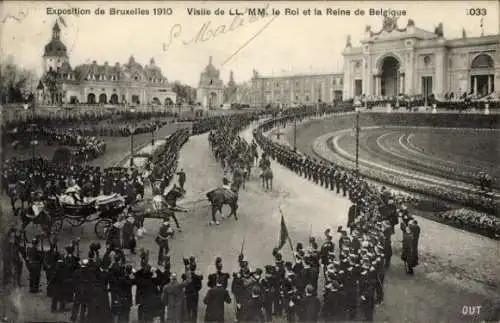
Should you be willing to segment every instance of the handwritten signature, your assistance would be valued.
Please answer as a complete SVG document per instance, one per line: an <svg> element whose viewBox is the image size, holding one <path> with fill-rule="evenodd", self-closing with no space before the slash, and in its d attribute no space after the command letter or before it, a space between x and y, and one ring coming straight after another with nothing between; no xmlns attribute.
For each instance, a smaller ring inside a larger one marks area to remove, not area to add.
<svg viewBox="0 0 500 323"><path fill-rule="evenodd" d="M205 42L216 38L221 35L230 33L236 31L242 27L257 22L267 17L257 15L255 16L248 16L248 18L244 18L243 16L235 16L230 24L221 24L216 26L210 21L204 22L193 37L181 39L183 32L183 28L181 24L176 24L171 27L167 43L162 43L162 48L164 52L168 50L176 40L180 41L183 45L188 45Z"/></svg>

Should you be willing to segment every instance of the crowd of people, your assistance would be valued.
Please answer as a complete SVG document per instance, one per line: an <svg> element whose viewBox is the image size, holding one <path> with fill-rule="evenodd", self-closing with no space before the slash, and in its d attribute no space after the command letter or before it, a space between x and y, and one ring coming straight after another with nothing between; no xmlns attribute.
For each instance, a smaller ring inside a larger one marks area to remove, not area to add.
<svg viewBox="0 0 500 323"><path fill-rule="evenodd" d="M202 300L205 305L204 321L224 323L225 304L234 303L237 321L268 322L280 316L289 322L300 321L314 322L322 319L326 321L363 319L369 321L373 320L375 305L383 302L385 272L390 266L392 255L392 238L399 223L403 236L402 257L408 274L413 274L413 268L418 265L418 242L420 231L417 221L411 217L404 204L386 190L376 191L354 173L301 155L287 147L277 144L262 133L293 117L303 118L318 112L305 109L284 113L285 117L266 122L254 132L254 138L266 154L294 172L349 198L353 204L347 215L347 229L337 228L340 238L336 249L331 229L326 229L322 242L311 236L307 244L297 243L293 259L286 261L278 248L269 251L275 263L253 269L242 253L238 257L239 270L231 274L224 271L221 257L214 259L215 271L206 278L208 290ZM159 252L158 270L150 264L149 251L140 250L141 266L136 269L125 263L124 248L134 252L137 247L133 241L135 220L127 208L121 218L127 219L111 227L102 257L99 243L91 243L87 257L80 257L78 240L59 251L57 241L51 239L49 251L44 250L41 242L35 239L27 248L20 231L10 230L5 241L4 258L12 265L8 267L16 284L20 284L23 259L30 272L30 292L39 292L41 269L45 271L47 278L47 294L52 300L51 311L64 311L72 302L70 319L74 322L129 322L132 305L138 305L139 322L152 322L155 317L160 317L161 322L197 321L200 294L204 278L197 270L196 257L184 259L184 272L179 276L171 270L168 242L173 232L167 220L161 225L155 240L163 250ZM52 181L58 187L67 187L74 180L84 187L89 180L90 195L114 192L134 198L140 192L133 190L129 195L123 187L135 187L136 180L140 182L141 174L131 169L121 168L103 169L74 165L56 167L45 160L30 162L13 160L8 162L6 175L7 183L29 182L27 191L32 193L36 189L52 192L43 185ZM177 152L190 136L184 129L171 135L163 149L154 155L148 170L152 179L161 183L170 182L177 166ZM198 121L196 133L212 130L235 134L259 116L251 114ZM227 148L230 153L233 148L232 141ZM132 286L136 287L134 296Z"/></svg>
<svg viewBox="0 0 500 323"><path fill-rule="evenodd" d="M153 182L160 181L163 186L168 186L177 165L178 153L189 136L187 129L180 129L167 138L166 143L155 154L149 164L152 165L152 172L143 172L136 168L116 167L102 168L83 164L52 161L42 158L25 160L9 159L3 164L3 188L15 201L18 199L29 202L33 199L35 192L40 192L45 199L51 196L61 195L76 184L81 197L95 197L101 194L110 195L114 193L126 197L127 203L133 203L138 195L144 197L144 180L147 179Z"/></svg>
<svg viewBox="0 0 500 323"><path fill-rule="evenodd" d="M301 176L349 198L353 204L349 210L347 225L349 232L340 226L337 231L341 234L338 247L339 253L335 256L330 229L325 230L325 241L320 249L314 238L309 241L310 248L305 252L302 243L296 246L296 258L302 262L302 267L309 268L304 275L306 281L291 279L292 290L300 291L307 284L312 285L311 291L317 290L319 263L323 264L323 272L325 280L323 299L323 309L316 314L321 313L327 321L332 319L355 320L361 311L363 320L373 320L375 305L383 301L383 288L385 272L389 267L393 253L391 236L395 234L395 227L401 220L400 227L403 236L401 260L404 260L406 272L411 275L418 264L418 244L420 233L418 222L410 215L406 206L400 196L392 196L390 192L384 188L380 191L370 186L354 172L301 155L289 147L274 142L262 133L294 117L289 116L264 123L260 128L254 131L255 138L264 151L279 163ZM296 308L288 307L284 305L293 317Z"/></svg>

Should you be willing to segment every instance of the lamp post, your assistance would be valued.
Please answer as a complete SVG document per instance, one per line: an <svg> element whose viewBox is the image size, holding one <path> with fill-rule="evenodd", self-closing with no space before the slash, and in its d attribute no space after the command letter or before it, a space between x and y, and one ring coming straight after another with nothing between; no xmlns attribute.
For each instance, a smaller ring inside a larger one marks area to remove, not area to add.
<svg viewBox="0 0 500 323"><path fill-rule="evenodd" d="M32 121L31 125L32 135L31 141L32 149L32 159L35 159L36 151L36 143L37 145L36 136L36 132L35 134L36 128L35 120L36 116L36 100L35 95L33 95L32 112Z"/></svg>
<svg viewBox="0 0 500 323"><path fill-rule="evenodd" d="M294 128L293 145L293 151L296 152L296 144L297 128L297 120L298 116L296 113L294 116Z"/></svg>
<svg viewBox="0 0 500 323"><path fill-rule="evenodd" d="M137 127L133 126L129 128L129 129L131 133L130 150L131 148L130 155L130 167L133 167L134 165L134 134L136 130L136 128ZM134 109L130 109L130 112L135 112L135 110Z"/></svg>
<svg viewBox="0 0 500 323"><path fill-rule="evenodd" d="M155 124L152 129L151 133L152 137L151 144L153 147L155 143L155 136L156 126L157 128L156 124Z"/></svg>
<svg viewBox="0 0 500 323"><path fill-rule="evenodd" d="M356 148L355 163L356 175L359 175L359 140L360 130L359 121L360 113L360 109L358 106L356 109Z"/></svg>

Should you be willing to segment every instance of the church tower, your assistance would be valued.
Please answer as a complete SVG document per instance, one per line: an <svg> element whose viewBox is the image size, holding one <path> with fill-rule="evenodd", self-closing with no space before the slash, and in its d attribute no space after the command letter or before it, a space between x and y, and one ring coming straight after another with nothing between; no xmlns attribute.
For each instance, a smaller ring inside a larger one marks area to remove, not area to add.
<svg viewBox="0 0 500 323"><path fill-rule="evenodd" d="M56 21L52 29L52 38L50 42L45 46L43 58L43 68L45 73L51 69L56 70L61 67L65 63L69 63L69 59L67 53L67 48L61 40L60 35L61 29Z"/></svg>

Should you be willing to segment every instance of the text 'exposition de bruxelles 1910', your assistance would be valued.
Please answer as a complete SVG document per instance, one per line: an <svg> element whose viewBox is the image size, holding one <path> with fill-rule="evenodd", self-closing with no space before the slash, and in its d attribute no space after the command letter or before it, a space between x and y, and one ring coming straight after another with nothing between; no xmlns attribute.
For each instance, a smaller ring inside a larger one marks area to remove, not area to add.
<svg viewBox="0 0 500 323"><path fill-rule="evenodd" d="M248 8L240 9L218 10L206 8L192 8L186 8L187 15L194 16L226 15L283 15L287 16L306 15L346 16L362 16L366 15L373 16L406 16L407 12L403 9L386 9L380 8L356 9L334 8L309 8L305 9L293 8L287 8L267 10L267 8L259 9L250 9ZM150 9L142 8L132 8L128 9L116 8L97 8L93 9L72 7L73 8L59 8L49 7L45 9L47 15L102 15L125 16L167 15L171 15L175 13L172 8L154 8Z"/></svg>

